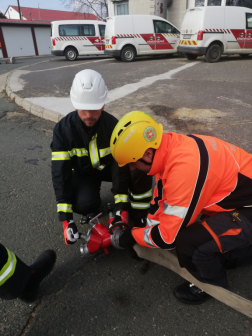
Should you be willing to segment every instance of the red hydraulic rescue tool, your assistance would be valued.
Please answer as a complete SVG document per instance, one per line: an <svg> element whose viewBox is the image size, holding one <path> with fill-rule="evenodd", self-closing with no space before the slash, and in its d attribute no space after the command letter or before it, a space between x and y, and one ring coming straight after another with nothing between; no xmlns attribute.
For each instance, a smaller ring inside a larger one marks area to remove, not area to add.
<svg viewBox="0 0 252 336"><path fill-rule="evenodd" d="M109 212L109 218L108 222L109 228L99 221L99 217L103 214L102 212L93 218L88 221L88 224L92 226L86 235L80 233L80 239L82 239L86 242L80 246L80 251L82 256L86 258L97 252L102 248L107 255L109 252L107 247L112 246L118 249L122 249L119 244L119 239L124 227L128 225L120 221L116 226L111 226L114 217L113 212L113 205L109 203L104 209ZM96 224L93 223L97 220Z"/></svg>

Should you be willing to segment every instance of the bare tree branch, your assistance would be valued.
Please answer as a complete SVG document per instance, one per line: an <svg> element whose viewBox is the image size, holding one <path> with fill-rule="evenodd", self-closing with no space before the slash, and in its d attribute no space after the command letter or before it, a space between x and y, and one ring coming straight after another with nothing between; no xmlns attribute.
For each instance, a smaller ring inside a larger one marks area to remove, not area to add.
<svg viewBox="0 0 252 336"><path fill-rule="evenodd" d="M108 15L108 1L110 0L61 0L61 3L66 7L76 12L83 13L93 13L99 18L104 21Z"/></svg>

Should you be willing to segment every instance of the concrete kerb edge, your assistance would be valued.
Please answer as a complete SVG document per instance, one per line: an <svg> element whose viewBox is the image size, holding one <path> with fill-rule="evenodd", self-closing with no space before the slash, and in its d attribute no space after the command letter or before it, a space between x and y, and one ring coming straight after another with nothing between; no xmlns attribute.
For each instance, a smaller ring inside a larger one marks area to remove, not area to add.
<svg viewBox="0 0 252 336"><path fill-rule="evenodd" d="M7 77L6 80L5 86L5 90L10 99L15 101L16 104L24 109L28 112L41 118L57 123L63 116L56 112L51 110L45 109L39 106L29 102L24 99L17 94L13 92L12 91L8 84L9 80L9 79L14 71L17 70L16 68L15 70L11 71Z"/></svg>

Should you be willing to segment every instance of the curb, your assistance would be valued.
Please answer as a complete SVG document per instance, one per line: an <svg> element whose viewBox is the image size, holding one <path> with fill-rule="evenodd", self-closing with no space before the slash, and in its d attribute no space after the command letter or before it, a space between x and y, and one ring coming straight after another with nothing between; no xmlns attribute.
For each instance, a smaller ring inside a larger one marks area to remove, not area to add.
<svg viewBox="0 0 252 336"><path fill-rule="evenodd" d="M2 90L5 90L8 97L12 100L19 106L21 107L28 112L43 119L51 121L56 123L61 120L64 116L54 111L47 109L42 108L42 107L29 102L17 94L13 92L9 86L9 80L12 75L16 70L20 70L20 68L12 71L6 76L6 80L4 77L5 82L2 86Z"/></svg>

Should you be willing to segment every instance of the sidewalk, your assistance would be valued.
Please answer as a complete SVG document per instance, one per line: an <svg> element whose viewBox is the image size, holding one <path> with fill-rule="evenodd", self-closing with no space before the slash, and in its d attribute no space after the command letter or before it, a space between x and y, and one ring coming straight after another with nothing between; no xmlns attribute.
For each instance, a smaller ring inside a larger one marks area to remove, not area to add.
<svg viewBox="0 0 252 336"><path fill-rule="evenodd" d="M14 77L13 80L17 82L17 78L15 78L15 72L17 72L31 65L29 63L28 65L22 66L13 70L0 75L0 93L1 93L6 90L6 93L10 98L12 100L19 106L26 110L28 112L32 114L47 120L57 123L63 116L56 112L49 109L45 109L37 105L27 101L14 92L10 85L12 77ZM46 55L42 56L18 57L17 59L43 58L50 57L56 57L53 55ZM2 59L4 58L0 59L0 64L2 60L9 60L7 59Z"/></svg>

